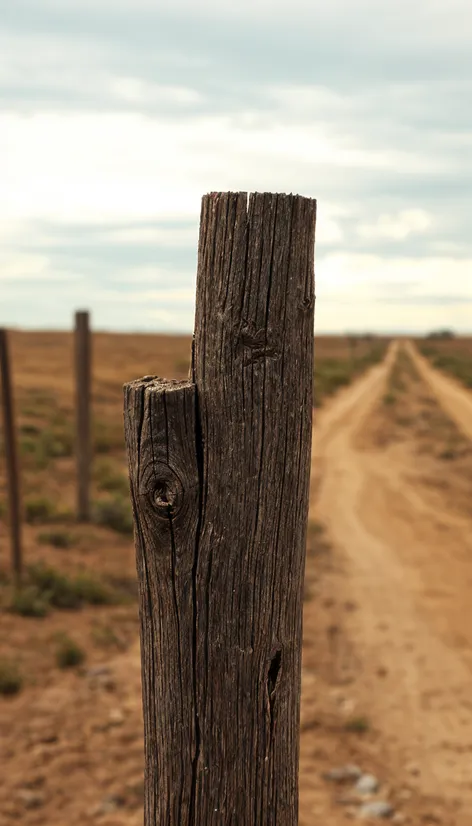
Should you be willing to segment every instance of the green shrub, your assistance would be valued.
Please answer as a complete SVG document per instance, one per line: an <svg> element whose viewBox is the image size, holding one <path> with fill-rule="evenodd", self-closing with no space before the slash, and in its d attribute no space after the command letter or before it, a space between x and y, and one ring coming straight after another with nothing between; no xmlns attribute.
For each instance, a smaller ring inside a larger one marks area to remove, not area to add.
<svg viewBox="0 0 472 826"><path fill-rule="evenodd" d="M21 426L20 430L20 434L27 436L36 436L41 433L41 428L38 424L32 423L26 423Z"/></svg>
<svg viewBox="0 0 472 826"><path fill-rule="evenodd" d="M65 634L59 638L56 653L56 661L58 666L62 669L72 668L82 664L85 661L86 657L85 651L71 638Z"/></svg>
<svg viewBox="0 0 472 826"><path fill-rule="evenodd" d="M99 525L109 528L125 535L132 535L133 531L133 522L131 506L129 499L121 496L117 496L113 498L99 501L95 505L94 521Z"/></svg>
<svg viewBox="0 0 472 826"><path fill-rule="evenodd" d="M421 353L426 357L428 358L433 357L436 352L436 351L433 347L426 345L421 345L419 348Z"/></svg>
<svg viewBox="0 0 472 826"><path fill-rule="evenodd" d="M74 445L73 432L71 426L61 414L50 427L42 428L36 425L27 424L21 428L20 449L22 455L29 457L37 469L45 469L54 459L72 456Z"/></svg>
<svg viewBox="0 0 472 826"><path fill-rule="evenodd" d="M322 523L318 522L315 520L309 520L307 527L307 534L309 538L315 538L321 536L325 533L325 529Z"/></svg>
<svg viewBox="0 0 472 826"><path fill-rule="evenodd" d="M41 533L38 536L38 542L43 545L50 545L59 549L68 549L74 546L75 540L74 536L70 533L63 530L59 529Z"/></svg>
<svg viewBox="0 0 472 826"><path fill-rule="evenodd" d="M14 590L8 608L9 611L18 615L31 618L43 618L50 612L50 605L49 601L37 587L33 585L28 585Z"/></svg>
<svg viewBox="0 0 472 826"><path fill-rule="evenodd" d="M362 716L352 718L345 723L345 730L351 733L364 734L370 730L370 723L367 717Z"/></svg>
<svg viewBox="0 0 472 826"><path fill-rule="evenodd" d="M119 601L116 593L102 582L94 578L87 574L83 573L78 575L74 580L72 584L74 591L82 602L91 605L107 605L114 604Z"/></svg>
<svg viewBox="0 0 472 826"><path fill-rule="evenodd" d="M12 696L20 692L23 686L23 679L17 665L11 661L2 659L0 662L0 694L4 696Z"/></svg>
<svg viewBox="0 0 472 826"><path fill-rule="evenodd" d="M35 455L37 447L37 440L33 437L29 436L25 436L20 438L19 444L20 454L28 456Z"/></svg>
<svg viewBox="0 0 472 826"><path fill-rule="evenodd" d="M54 501L44 496L32 497L26 500L25 505L25 518L27 523L33 525L48 524L60 521L70 521L73 515L69 509L63 507L59 508Z"/></svg>
<svg viewBox="0 0 472 826"><path fill-rule="evenodd" d="M308 523L307 532L307 555L314 556L329 553L331 550L331 546L329 540L327 539L325 527L319 522L310 520Z"/></svg>
<svg viewBox="0 0 472 826"><path fill-rule="evenodd" d="M94 605L107 605L116 604L122 600L118 590L105 584L86 573L82 573L74 577L69 577L53 568L42 563L28 567L26 581L24 585L13 592L9 606L9 611L28 617L43 617L47 615L52 607L64 610L77 610L85 604Z"/></svg>
<svg viewBox="0 0 472 826"><path fill-rule="evenodd" d="M333 359L327 359L320 362L319 366L315 366L314 385L315 404L320 405L324 398L331 395L341 387L349 384L353 375L353 368L351 363Z"/></svg>
<svg viewBox="0 0 472 826"><path fill-rule="evenodd" d="M68 578L68 577L52 568L41 563L31 566L28 570L28 574L31 584L36 587L45 600L52 606L58 608L71 610L79 608L84 601L81 592L75 586L74 580Z"/></svg>
<svg viewBox="0 0 472 826"><path fill-rule="evenodd" d="M45 459L52 459L72 456L74 447L74 439L72 430L66 425L56 429L46 429L40 434L38 451Z"/></svg>
<svg viewBox="0 0 472 826"><path fill-rule="evenodd" d="M447 447L449 448L445 448L439 455L440 460L450 461L456 459L458 454L456 450L452 447Z"/></svg>
<svg viewBox="0 0 472 826"><path fill-rule="evenodd" d="M121 649L124 647L122 641L115 632L112 626L105 624L95 626L92 630L92 638L95 645L104 648L116 648Z"/></svg>
<svg viewBox="0 0 472 826"><path fill-rule="evenodd" d="M383 398L383 402L385 406L391 406L395 404L397 400L395 394L391 392L387 392L384 396Z"/></svg>
<svg viewBox="0 0 472 826"><path fill-rule="evenodd" d="M33 497L25 501L25 519L30 524L38 524L52 522L57 518L58 512L55 503L46 497Z"/></svg>

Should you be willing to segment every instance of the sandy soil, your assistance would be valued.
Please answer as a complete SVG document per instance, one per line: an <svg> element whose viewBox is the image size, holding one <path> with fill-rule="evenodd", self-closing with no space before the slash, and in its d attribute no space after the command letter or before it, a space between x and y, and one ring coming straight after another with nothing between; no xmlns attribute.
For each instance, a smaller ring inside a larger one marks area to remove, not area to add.
<svg viewBox="0 0 472 826"><path fill-rule="evenodd" d="M470 601L472 537L472 458L470 450L472 395L437 374L412 349L408 350L418 372L404 364L397 404L384 402L399 353L394 343L385 362L338 395L316 415L305 606L300 781L300 826L340 826L358 815L360 802L349 786L339 786L322 777L327 770L353 762L376 775L381 785L377 798L392 801L397 823L472 826L472 630ZM40 681L15 698L0 700L0 764L7 769L0 778L0 822L58 826L89 824L120 826L142 823L142 752L139 647L132 638L116 656L93 660L84 668Z"/></svg>
<svg viewBox="0 0 472 826"><path fill-rule="evenodd" d="M470 600L472 538L470 528L471 508L468 515L447 511L424 482L424 458L415 450L416 440L407 432L401 444L381 450L366 445L365 430L372 431L379 401L387 390L388 371L396 356L393 347L385 364L377 368L331 405L315 426L314 477L321 464L321 482L313 505L317 518L327 526L329 538L333 542L341 574L337 580L336 600L351 600L357 607L342 629L354 652L357 665L346 695L354 705L369 717L382 753L388 784L401 796L397 806L415 822L437 822L464 825L472 823L472 778L471 651ZM450 400L448 380L440 381L423 360L420 371L434 389L441 388L440 401L449 412L456 409ZM459 424L464 411L472 402L466 391L453 384ZM309 640L317 620L316 606L306 609L305 636ZM443 483L451 488L462 485L462 477L455 479L450 467L441 468ZM420 392L424 392L418 377L415 382ZM434 472L428 455L428 473Z"/></svg>

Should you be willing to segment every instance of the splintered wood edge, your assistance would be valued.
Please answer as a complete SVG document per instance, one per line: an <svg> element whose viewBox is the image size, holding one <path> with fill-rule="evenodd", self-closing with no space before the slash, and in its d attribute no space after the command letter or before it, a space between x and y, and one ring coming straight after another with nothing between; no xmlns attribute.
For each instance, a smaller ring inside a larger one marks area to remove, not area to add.
<svg viewBox="0 0 472 826"><path fill-rule="evenodd" d="M158 376L146 376L126 383L122 386L125 392L142 390L145 389L158 392L175 392L190 389L194 390L196 386L192 381L186 380L179 380L165 379Z"/></svg>

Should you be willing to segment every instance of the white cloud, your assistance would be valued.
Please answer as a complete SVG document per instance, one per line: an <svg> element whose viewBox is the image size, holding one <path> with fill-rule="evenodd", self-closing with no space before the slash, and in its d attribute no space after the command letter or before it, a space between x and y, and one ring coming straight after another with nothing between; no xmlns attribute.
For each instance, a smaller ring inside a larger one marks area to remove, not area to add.
<svg viewBox="0 0 472 826"><path fill-rule="evenodd" d="M149 305L150 302L162 302L191 303L195 301L195 289L162 289L160 290L153 290L134 292L124 297L124 300L130 301L134 303L141 303Z"/></svg>
<svg viewBox="0 0 472 826"><path fill-rule="evenodd" d="M412 234L422 233L428 230L432 224L431 216L425 211L421 209L410 209L401 211L395 215L381 214L374 224L361 224L358 228L358 232L361 237L367 239L387 239L400 240L405 239Z"/></svg>
<svg viewBox="0 0 472 826"><path fill-rule="evenodd" d="M115 276L113 280L118 284L125 284L129 286L147 284L158 285L181 283L188 283L193 280L192 275L189 271L180 271L176 269L166 268L155 265L150 266L134 267L127 268L126 272ZM176 295L182 297L190 295L193 299L196 291L192 285L192 288L177 290Z"/></svg>
<svg viewBox="0 0 472 826"><path fill-rule="evenodd" d="M0 281L17 283L27 281L44 282L60 282L66 280L73 280L76 276L71 272L66 272L58 270L52 270L48 258L40 255L15 251L13 253L0 251ZM29 298L25 293L25 299Z"/></svg>
<svg viewBox="0 0 472 826"><path fill-rule="evenodd" d="M196 226L174 227L149 226L143 227L135 227L131 226L122 228L106 230L101 233L101 241L121 245L158 244L162 247L173 247L179 244L183 245L196 244L198 237ZM195 214L188 216L179 216L180 219L185 218L195 220Z"/></svg>
<svg viewBox="0 0 472 826"><path fill-rule="evenodd" d="M315 321L318 331L347 330L385 330L406 329L425 331L437 326L454 326L458 329L470 329L470 316L472 305L472 259L460 261L456 259L406 259L386 260L378 256L368 255L339 255L325 256L317 265L317 305L315 313Z"/></svg>
<svg viewBox="0 0 472 826"><path fill-rule="evenodd" d="M194 321L194 312L184 311L180 307L172 311L161 309L147 311L143 320L150 322L162 322L166 330L179 331L188 331L193 329Z"/></svg>
<svg viewBox="0 0 472 826"><path fill-rule="evenodd" d="M336 294L354 302L359 295L365 295L366 291L376 297L382 296L383 285L399 285L395 293L397 298L402 297L402 285L417 284L415 290L409 291L409 295L443 295L448 292L452 295L458 293L472 297L472 259L440 258L403 258L385 259L379 255L367 254L338 253L327 255L317 264L318 294L322 297L323 293Z"/></svg>
<svg viewBox="0 0 472 826"><path fill-rule="evenodd" d="M150 83L135 77L118 77L112 79L110 83L110 91L113 97L145 107L161 103L170 103L176 106L187 106L203 102L203 95L194 89L185 87L161 85L157 83Z"/></svg>
<svg viewBox="0 0 472 826"><path fill-rule="evenodd" d="M351 146L342 145L313 125L303 128L282 124L250 131L236 127L229 116L195 118L191 127L177 120L169 124L135 114L103 114L82 113L65 116L46 114L23 117L10 114L0 115L0 219L46 217L56 220L110 220L121 217L128 220L169 214L197 214L201 195L210 190L281 190L291 177L297 187L313 176L313 168L323 170L324 177L350 169L386 171L400 166L414 174L432 169L432 160L394 150L365 151L353 141ZM299 194L314 195L318 193L303 191Z"/></svg>

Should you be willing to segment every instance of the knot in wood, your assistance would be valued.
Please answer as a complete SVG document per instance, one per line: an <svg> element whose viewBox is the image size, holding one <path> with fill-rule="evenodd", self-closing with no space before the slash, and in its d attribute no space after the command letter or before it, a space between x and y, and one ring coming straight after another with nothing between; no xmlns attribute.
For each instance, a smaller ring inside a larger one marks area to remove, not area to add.
<svg viewBox="0 0 472 826"><path fill-rule="evenodd" d="M159 473L155 481L152 493L152 497L153 505L158 515L163 518L174 518L177 514L182 504L183 490L181 482L177 475L169 468L161 465L159 469Z"/></svg>
<svg viewBox="0 0 472 826"><path fill-rule="evenodd" d="M266 329L255 330L248 325L243 328L240 337L240 343L243 348L243 360L245 365L252 364L268 358L274 359L279 357L280 353L276 347L266 341Z"/></svg>

